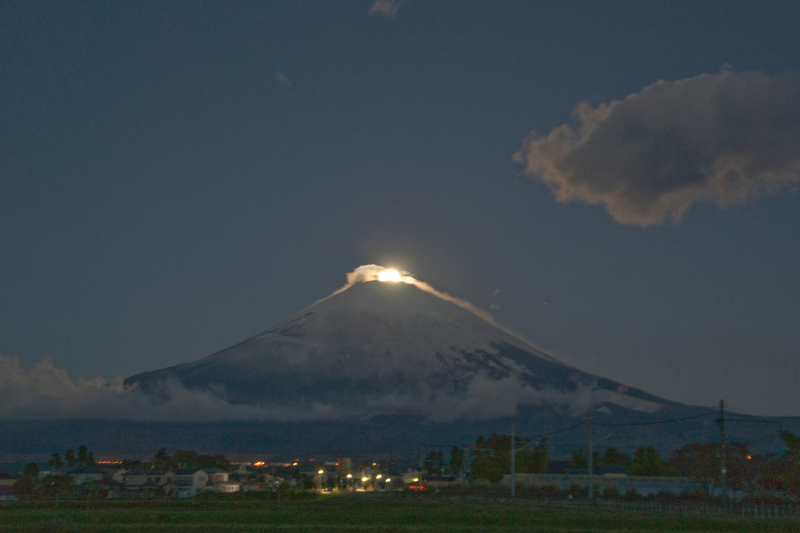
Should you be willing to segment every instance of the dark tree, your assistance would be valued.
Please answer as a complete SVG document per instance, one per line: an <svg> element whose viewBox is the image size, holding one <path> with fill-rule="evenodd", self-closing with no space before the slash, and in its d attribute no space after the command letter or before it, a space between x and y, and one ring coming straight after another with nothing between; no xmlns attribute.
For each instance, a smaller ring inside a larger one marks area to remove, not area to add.
<svg viewBox="0 0 800 533"><path fill-rule="evenodd" d="M619 452L614 447L609 447L600 459L599 464L610 466L622 466L629 467L632 459L628 456Z"/></svg>
<svg viewBox="0 0 800 533"><path fill-rule="evenodd" d="M11 488L11 494L18 497L24 498L28 498L34 495L36 485L36 481L31 477L22 477L15 481Z"/></svg>
<svg viewBox="0 0 800 533"><path fill-rule="evenodd" d="M153 468L160 469L165 469L170 467L169 460L170 462L170 458L167 452L166 448L162 448L153 456Z"/></svg>
<svg viewBox="0 0 800 533"><path fill-rule="evenodd" d="M28 478L37 478L39 473L39 466L35 463L30 463L24 468L23 475Z"/></svg>
<svg viewBox="0 0 800 533"><path fill-rule="evenodd" d="M53 453L48 463L54 470L59 471L63 468L64 464L59 453Z"/></svg>
<svg viewBox="0 0 800 533"><path fill-rule="evenodd" d="M77 460L76 455L74 450L70 448L66 450L65 455L65 459L67 467L71 469L75 467Z"/></svg>
<svg viewBox="0 0 800 533"><path fill-rule="evenodd" d="M572 452L570 460L568 464L568 468L573 469L588 469L588 461L587 454L585 450L581 449Z"/></svg>
<svg viewBox="0 0 800 533"><path fill-rule="evenodd" d="M785 457L791 458L800 459L800 437L796 436L790 432L782 431L778 433L782 439L787 447L787 451L785 453Z"/></svg>
<svg viewBox="0 0 800 533"><path fill-rule="evenodd" d="M481 479L496 483L500 481L504 475L510 472L510 436L506 435L501 435L493 434L487 439L479 438L473 451L474 459L471 470L470 479Z"/></svg>
<svg viewBox="0 0 800 533"><path fill-rule="evenodd" d="M230 463L223 454L213 455L203 455L191 450L177 450L171 457L167 454L166 449L162 448L154 457L154 464L159 465L155 468L168 468L172 469L183 468L217 468L227 470L230 468Z"/></svg>
<svg viewBox="0 0 800 533"><path fill-rule="evenodd" d="M86 466L88 463L87 458L88 460L88 447L85 445L80 445L78 449L76 461L79 466Z"/></svg>
<svg viewBox="0 0 800 533"><path fill-rule="evenodd" d="M767 490L780 491L796 495L800 494L800 438L788 432L782 431L778 433L786 445L787 449L783 456L772 460L766 463L761 469L759 482L762 487Z"/></svg>
<svg viewBox="0 0 800 533"><path fill-rule="evenodd" d="M36 498L46 499L59 497L69 497L73 495L76 489L69 475L59 474L47 475L39 484L39 490L36 494Z"/></svg>
<svg viewBox="0 0 800 533"><path fill-rule="evenodd" d="M720 467L719 454L719 445L715 443L693 443L673 452L671 462L678 475L686 477L690 477L698 480L705 485L719 484Z"/></svg>
<svg viewBox="0 0 800 533"><path fill-rule="evenodd" d="M457 474L465 470L465 456L464 452L460 447L454 446L450 452L450 459L449 464L450 470L453 474Z"/></svg>
<svg viewBox="0 0 800 533"><path fill-rule="evenodd" d="M427 472L429 476L441 475L443 468L444 464L443 453L442 451L437 451L433 452L430 452L426 458L424 463L424 467Z"/></svg>
<svg viewBox="0 0 800 533"><path fill-rule="evenodd" d="M673 452L671 459L668 466L674 474L696 479L704 485L719 485L721 481L721 471L720 448L719 443L693 443ZM743 488L753 480L756 473L752 471L754 465L750 457L747 444L739 442L732 442L726 446L726 460L727 482L730 487Z"/></svg>
<svg viewBox="0 0 800 533"><path fill-rule="evenodd" d="M652 446L641 446L636 451L630 467L631 474L639 476L661 476L665 475L666 470L659 454Z"/></svg>
<svg viewBox="0 0 800 533"><path fill-rule="evenodd" d="M136 469L144 468L146 466L142 461L138 460L134 460L124 459L121 463L121 468L129 470Z"/></svg>
<svg viewBox="0 0 800 533"><path fill-rule="evenodd" d="M532 453L530 455L530 459L528 467L526 471L530 473L544 473L548 471L549 455L547 442L547 438L542 438L539 442L533 449Z"/></svg>

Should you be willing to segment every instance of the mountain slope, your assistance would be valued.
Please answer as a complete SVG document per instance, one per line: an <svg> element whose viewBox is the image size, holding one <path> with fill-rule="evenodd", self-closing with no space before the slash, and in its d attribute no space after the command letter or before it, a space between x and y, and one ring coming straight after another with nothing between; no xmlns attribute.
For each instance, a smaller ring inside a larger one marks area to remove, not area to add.
<svg viewBox="0 0 800 533"><path fill-rule="evenodd" d="M193 391L211 391L232 403L255 405L318 418L368 417L385 414L419 414L438 421L466 418L488 418L511 415L521 406L537 405L583 411L590 405L654 413L670 402L578 370L560 361L459 304L411 283L367 281L353 284L243 342L198 361L133 376L125 380L126 386L168 397L175 382Z"/></svg>

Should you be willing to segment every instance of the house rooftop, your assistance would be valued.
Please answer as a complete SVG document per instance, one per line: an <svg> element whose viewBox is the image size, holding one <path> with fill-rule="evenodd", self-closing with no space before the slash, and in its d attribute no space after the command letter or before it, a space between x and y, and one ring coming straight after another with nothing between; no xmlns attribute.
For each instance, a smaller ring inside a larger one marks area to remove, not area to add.
<svg viewBox="0 0 800 533"><path fill-rule="evenodd" d="M202 469L192 468L183 468L175 471L176 475L192 475L199 471L201 471L205 472L206 471Z"/></svg>
<svg viewBox="0 0 800 533"><path fill-rule="evenodd" d="M69 472L71 474L94 474L103 473L103 470L97 467L93 466L83 466Z"/></svg>

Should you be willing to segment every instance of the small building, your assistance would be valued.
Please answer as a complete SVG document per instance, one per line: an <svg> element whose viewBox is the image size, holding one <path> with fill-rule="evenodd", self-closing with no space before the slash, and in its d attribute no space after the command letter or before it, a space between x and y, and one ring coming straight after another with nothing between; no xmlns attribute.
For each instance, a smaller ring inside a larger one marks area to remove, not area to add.
<svg viewBox="0 0 800 533"><path fill-rule="evenodd" d="M169 470L155 469L135 469L122 474L122 484L125 491L141 496L152 496L158 493L165 495L171 494L175 487L175 473Z"/></svg>
<svg viewBox="0 0 800 533"><path fill-rule="evenodd" d="M72 479L73 484L77 485L81 485L88 482L94 482L98 483L103 481L104 477L104 473L100 468L92 466L83 466L68 473L68 474Z"/></svg>
<svg viewBox="0 0 800 533"><path fill-rule="evenodd" d="M208 483L214 485L223 482L229 481L229 472L222 470L218 468L210 468L205 470L208 475L209 480Z"/></svg>
<svg viewBox="0 0 800 533"><path fill-rule="evenodd" d="M129 471L128 469L120 468L110 468L103 470L104 476L114 482L121 484L123 483L123 475Z"/></svg>
<svg viewBox="0 0 800 533"><path fill-rule="evenodd" d="M175 473L175 496L179 498L183 498L196 496L198 492L206 490L209 480L209 476L207 472L201 469L178 469Z"/></svg>
<svg viewBox="0 0 800 533"><path fill-rule="evenodd" d="M4 497L11 496L11 490L13 486L19 478L19 476L15 474L9 473L0 473L0 494Z"/></svg>
<svg viewBox="0 0 800 533"><path fill-rule="evenodd" d="M214 492L227 493L240 492L242 484L236 481L228 481L219 483L213 487Z"/></svg>
<svg viewBox="0 0 800 533"><path fill-rule="evenodd" d="M228 481L236 481L242 484L246 484L257 477L257 473L254 468L249 465L245 464L240 464L236 469L228 474Z"/></svg>
<svg viewBox="0 0 800 533"><path fill-rule="evenodd" d="M123 486L126 490L136 490L144 485L147 481L147 477L148 469L132 469L121 474L120 478Z"/></svg>

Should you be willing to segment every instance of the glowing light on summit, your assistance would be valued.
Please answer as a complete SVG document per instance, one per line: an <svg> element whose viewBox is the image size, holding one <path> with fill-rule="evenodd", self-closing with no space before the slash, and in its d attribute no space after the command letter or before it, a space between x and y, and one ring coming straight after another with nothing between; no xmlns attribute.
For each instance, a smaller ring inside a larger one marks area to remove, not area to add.
<svg viewBox="0 0 800 533"><path fill-rule="evenodd" d="M392 269L387 269L382 271L378 275L378 280L384 282L398 282L402 281L402 277L399 271Z"/></svg>
<svg viewBox="0 0 800 533"><path fill-rule="evenodd" d="M326 297L316 302L318 303L328 299L350 288L356 284L374 281L402 283L412 285L435 296L465 309L476 315L513 336L522 339L519 335L498 324L490 314L478 308L466 301L437 290L427 283L417 279L409 272L386 267L374 264L360 266L351 272L347 274L347 283L342 287ZM523 339L524 343L531 344L531 342Z"/></svg>

